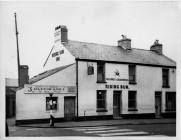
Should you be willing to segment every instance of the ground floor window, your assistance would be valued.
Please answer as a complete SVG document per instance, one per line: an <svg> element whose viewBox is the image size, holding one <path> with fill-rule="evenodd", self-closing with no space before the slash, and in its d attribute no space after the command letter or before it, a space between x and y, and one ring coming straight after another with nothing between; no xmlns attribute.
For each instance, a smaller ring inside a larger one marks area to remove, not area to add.
<svg viewBox="0 0 181 140"><path fill-rule="evenodd" d="M46 97L46 110L57 110L57 101L58 97Z"/></svg>
<svg viewBox="0 0 181 140"><path fill-rule="evenodd" d="M176 111L176 92L166 92L166 111Z"/></svg>
<svg viewBox="0 0 181 140"><path fill-rule="evenodd" d="M137 107L136 94L138 92L134 91L128 91L128 111L137 111Z"/></svg>
<svg viewBox="0 0 181 140"><path fill-rule="evenodd" d="M102 112L106 111L106 90L97 90L97 112Z"/></svg>

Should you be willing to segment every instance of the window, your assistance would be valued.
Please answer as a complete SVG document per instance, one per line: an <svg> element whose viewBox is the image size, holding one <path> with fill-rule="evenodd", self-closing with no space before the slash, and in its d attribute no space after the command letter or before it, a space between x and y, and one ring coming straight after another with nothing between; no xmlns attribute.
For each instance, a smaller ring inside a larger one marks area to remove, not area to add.
<svg viewBox="0 0 181 140"><path fill-rule="evenodd" d="M136 91L128 91L128 111L137 111L137 107L136 98Z"/></svg>
<svg viewBox="0 0 181 140"><path fill-rule="evenodd" d="M166 92L166 111L176 111L176 92Z"/></svg>
<svg viewBox="0 0 181 140"><path fill-rule="evenodd" d="M163 87L167 87L168 89L169 85L169 69L162 69L162 78L163 84L162 82L163 86Z"/></svg>
<svg viewBox="0 0 181 140"><path fill-rule="evenodd" d="M101 62L97 63L97 82L101 82L99 83L104 82L105 82L105 63L99 63Z"/></svg>
<svg viewBox="0 0 181 140"><path fill-rule="evenodd" d="M88 75L93 75L94 73L94 67L92 66L88 66Z"/></svg>
<svg viewBox="0 0 181 140"><path fill-rule="evenodd" d="M60 59L60 57L56 57L56 61L59 61Z"/></svg>
<svg viewBox="0 0 181 140"><path fill-rule="evenodd" d="M136 84L136 66L134 65L129 65L129 84Z"/></svg>
<svg viewBox="0 0 181 140"><path fill-rule="evenodd" d="M106 108L106 90L97 90L97 112L102 112L107 111Z"/></svg>
<svg viewBox="0 0 181 140"><path fill-rule="evenodd" d="M46 110L57 110L57 98L59 97L46 97Z"/></svg>

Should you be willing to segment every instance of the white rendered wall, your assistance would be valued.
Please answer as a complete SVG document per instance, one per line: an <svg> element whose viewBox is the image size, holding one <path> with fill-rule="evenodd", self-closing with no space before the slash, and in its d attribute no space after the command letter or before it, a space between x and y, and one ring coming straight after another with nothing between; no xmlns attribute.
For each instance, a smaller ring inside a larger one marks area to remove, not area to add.
<svg viewBox="0 0 181 140"><path fill-rule="evenodd" d="M48 112L50 111L46 111L46 97L49 97L49 94L26 94L24 93L24 89L20 89L22 90L17 91L16 96L16 120L34 119L38 119L49 118L50 113ZM46 85L65 86L75 86L75 63L67 68L50 76L35 83L32 85ZM67 96L76 96L76 92L75 94L70 94L66 93L68 94L54 94L53 97L58 97L58 102L57 111L54 111L54 116L57 118L63 118L64 116L64 97Z"/></svg>
<svg viewBox="0 0 181 140"><path fill-rule="evenodd" d="M45 70L47 70L62 66L70 64L75 63L75 57L63 46L60 42L56 42L58 43L55 43L52 51L49 57L48 58L48 59L44 67ZM61 51L62 50L64 50L64 53L57 56L60 57L60 61L56 61L56 57L52 57L52 55L53 53Z"/></svg>
<svg viewBox="0 0 181 140"><path fill-rule="evenodd" d="M106 84L108 85L112 84L113 85L128 85L130 89L119 89L120 90L122 90L122 114L149 113L155 113L155 91L161 91L162 93L162 112L164 112L165 108L165 91L172 91L176 92L176 71L170 68L169 72L170 84L170 88L162 88L162 68L160 67L153 67L136 65L136 74L137 84L133 85L128 84L128 81L115 81L107 80L107 83L102 83L97 83L97 63L95 62L89 62L89 64L92 64L94 68L94 75L88 75L87 72L87 62L79 61L78 66L79 70L78 71L78 77L79 77L78 81L79 87L78 86L79 102L79 116L84 116L84 111L86 116L99 115L112 115L113 113L113 90L118 90L118 89L107 89L105 87ZM120 73L120 79L128 79L128 65L126 64L114 64L106 63L106 78L117 78L114 73L115 70L118 70ZM107 108L108 112L96 112L96 90L107 90L107 96L106 100L107 104ZM128 111L128 90L136 90L137 92L137 107L138 111Z"/></svg>
<svg viewBox="0 0 181 140"><path fill-rule="evenodd" d="M36 119L38 119L49 118L50 112L48 111L46 111L46 97L49 97L49 94L35 94L37 95L31 94L24 94L24 90L23 89L19 91L18 91L16 95L16 120ZM58 104L57 109L58 110L54 111L54 117L59 118L63 118L64 116L64 96L75 96L75 94L54 94L53 97L58 97Z"/></svg>

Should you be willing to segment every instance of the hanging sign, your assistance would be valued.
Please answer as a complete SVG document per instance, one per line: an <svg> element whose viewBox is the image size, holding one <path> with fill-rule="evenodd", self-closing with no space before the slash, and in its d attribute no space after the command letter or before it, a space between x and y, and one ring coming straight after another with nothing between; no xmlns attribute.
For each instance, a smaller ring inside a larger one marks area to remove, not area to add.
<svg viewBox="0 0 181 140"><path fill-rule="evenodd" d="M47 86L43 85L25 85L24 92L26 94L47 94L51 93L54 94L69 93L76 93L76 87L74 86L53 86L45 85Z"/></svg>

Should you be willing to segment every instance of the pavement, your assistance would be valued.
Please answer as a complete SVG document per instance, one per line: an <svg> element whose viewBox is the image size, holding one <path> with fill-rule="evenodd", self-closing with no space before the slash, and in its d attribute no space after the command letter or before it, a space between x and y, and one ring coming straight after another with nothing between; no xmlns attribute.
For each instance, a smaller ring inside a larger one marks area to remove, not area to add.
<svg viewBox="0 0 181 140"><path fill-rule="evenodd" d="M176 119L174 118L161 118L159 119L119 119L113 120L115 119L109 120L105 120L87 121L79 121L61 122L57 122L54 124L54 128L65 128L82 127L87 127L104 126L111 126L128 125L142 125L159 124L176 124ZM43 123L41 124L32 124L18 125L18 127L25 127L42 128L50 128L50 127L49 123ZM12 127L15 126L15 118L11 118L7 119L8 126Z"/></svg>

